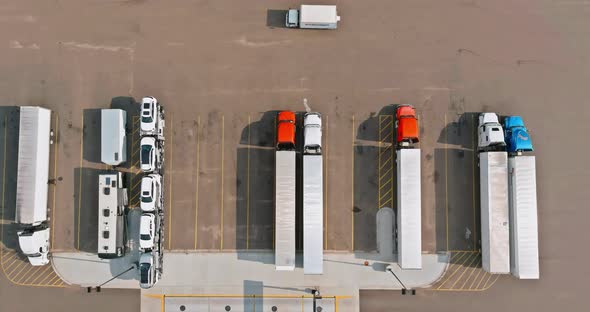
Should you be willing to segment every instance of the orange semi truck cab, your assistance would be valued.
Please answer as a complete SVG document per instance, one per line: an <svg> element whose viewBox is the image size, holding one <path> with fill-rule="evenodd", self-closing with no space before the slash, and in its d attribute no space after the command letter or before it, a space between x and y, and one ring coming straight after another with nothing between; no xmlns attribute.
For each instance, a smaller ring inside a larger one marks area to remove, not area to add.
<svg viewBox="0 0 590 312"><path fill-rule="evenodd" d="M296 120L295 113L290 111L282 111L278 113L277 122L277 139L276 146L277 150L295 150L295 122Z"/></svg>
<svg viewBox="0 0 590 312"><path fill-rule="evenodd" d="M398 147L409 147L413 144L419 142L419 132L418 121L417 121L415 108L410 105L404 104L406 105L399 105L396 110L396 127L397 131L396 136L396 143Z"/></svg>

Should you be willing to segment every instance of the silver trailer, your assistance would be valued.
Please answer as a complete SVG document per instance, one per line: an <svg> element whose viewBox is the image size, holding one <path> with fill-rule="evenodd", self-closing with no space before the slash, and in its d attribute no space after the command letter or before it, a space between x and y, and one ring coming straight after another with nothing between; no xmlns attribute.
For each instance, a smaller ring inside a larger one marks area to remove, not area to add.
<svg viewBox="0 0 590 312"><path fill-rule="evenodd" d="M323 158L321 154L319 155L303 155L303 238L304 242L303 249L303 264L304 274L323 274Z"/></svg>
<svg viewBox="0 0 590 312"><path fill-rule="evenodd" d="M125 252L125 207L127 204L127 190L123 186L123 177L121 172L114 172L116 173L100 174L98 184L99 191L98 202L98 248L97 253L100 258L114 258L123 256Z"/></svg>
<svg viewBox="0 0 590 312"><path fill-rule="evenodd" d="M538 217L537 212L536 175L536 171L535 156L517 156L508 157L509 196L510 212L511 272L515 277L522 279L539 279Z"/></svg>
<svg viewBox="0 0 590 312"><path fill-rule="evenodd" d="M275 178L275 262L276 270L281 270L292 271L295 267L295 203L296 173L296 151L276 151Z"/></svg>
<svg viewBox="0 0 590 312"><path fill-rule="evenodd" d="M23 106L20 111L17 178L16 207L15 222L21 224L33 226L39 225L47 220L47 209L49 161L51 110L39 107Z"/></svg>
<svg viewBox="0 0 590 312"><path fill-rule="evenodd" d="M108 165L117 166L127 161L127 147L126 136L127 116L126 111L119 109L103 109L101 112L101 161Z"/></svg>
<svg viewBox="0 0 590 312"><path fill-rule="evenodd" d="M509 215L508 200L508 183L507 152L483 152L479 154L480 186L481 226L481 234L482 266L485 271L496 274L505 274L510 273Z"/></svg>
<svg viewBox="0 0 590 312"><path fill-rule="evenodd" d="M398 263L402 269L422 269L421 233L421 190L420 149L399 149L397 152L397 243Z"/></svg>

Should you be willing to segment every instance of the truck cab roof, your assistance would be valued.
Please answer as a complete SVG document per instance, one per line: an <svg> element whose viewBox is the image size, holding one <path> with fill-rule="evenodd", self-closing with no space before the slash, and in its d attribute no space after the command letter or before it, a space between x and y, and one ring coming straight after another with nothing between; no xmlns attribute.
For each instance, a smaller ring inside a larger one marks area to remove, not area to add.
<svg viewBox="0 0 590 312"><path fill-rule="evenodd" d="M321 115L318 113L307 113L304 117L304 152L317 154L321 153L322 136L321 127Z"/></svg>
<svg viewBox="0 0 590 312"><path fill-rule="evenodd" d="M295 114L290 111L283 111L278 114L277 121L277 150L291 150L295 148Z"/></svg>
<svg viewBox="0 0 590 312"><path fill-rule="evenodd" d="M505 145L503 129L498 120L498 116L494 113L483 113L479 115L478 136L478 148L482 149L491 146L503 146Z"/></svg>
<svg viewBox="0 0 590 312"><path fill-rule="evenodd" d="M396 111L396 124L397 132L396 139L397 143L405 142L414 143L419 142L419 129L417 120L416 115L415 108L410 105L399 105Z"/></svg>
<svg viewBox="0 0 590 312"><path fill-rule="evenodd" d="M522 119L520 116L509 116L504 120L505 130L505 137L507 144L507 150L512 153L517 152L522 152L533 151L533 146L527 128L526 128Z"/></svg>

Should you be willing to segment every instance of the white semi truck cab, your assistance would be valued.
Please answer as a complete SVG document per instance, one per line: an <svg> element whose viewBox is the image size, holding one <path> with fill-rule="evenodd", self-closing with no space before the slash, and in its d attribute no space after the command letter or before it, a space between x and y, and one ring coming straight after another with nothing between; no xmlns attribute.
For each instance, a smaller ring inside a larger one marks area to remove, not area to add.
<svg viewBox="0 0 590 312"><path fill-rule="evenodd" d="M305 114L304 119L304 154L321 154L321 142L322 138L321 127L321 114L313 112Z"/></svg>
<svg viewBox="0 0 590 312"><path fill-rule="evenodd" d="M495 113L487 113L482 113L479 115L478 132L478 147L479 151L483 151L491 148L498 147L505 147L504 135L501 124L500 125L498 117Z"/></svg>
<svg viewBox="0 0 590 312"><path fill-rule="evenodd" d="M49 242L50 228L38 227L36 228L28 228L17 233L20 247L24 255L27 256L32 266L42 266L49 263L48 252L49 254Z"/></svg>
<svg viewBox="0 0 590 312"><path fill-rule="evenodd" d="M340 20L340 16L337 15L337 10L335 5L301 5L299 9L291 9L287 12L285 25L289 28L316 29L337 29L337 24Z"/></svg>

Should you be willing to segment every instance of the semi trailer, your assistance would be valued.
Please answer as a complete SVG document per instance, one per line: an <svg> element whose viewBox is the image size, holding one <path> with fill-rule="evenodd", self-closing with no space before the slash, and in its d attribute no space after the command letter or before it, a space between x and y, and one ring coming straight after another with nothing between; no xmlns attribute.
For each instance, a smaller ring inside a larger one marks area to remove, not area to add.
<svg viewBox="0 0 590 312"><path fill-rule="evenodd" d="M478 149L480 180L481 235L482 268L487 272L497 274L505 274L510 272L509 216L508 201L508 175L506 146L502 129L496 113L481 113L478 118Z"/></svg>
<svg viewBox="0 0 590 312"><path fill-rule="evenodd" d="M120 109L101 109L101 161L108 165L117 166L127 161L127 142L126 138L127 116L127 111Z"/></svg>
<svg viewBox="0 0 590 312"><path fill-rule="evenodd" d="M48 224L47 199L48 195L49 155L51 131L50 127L51 117L51 111L42 107L22 106L20 110L18 156L15 222L23 229L17 232L20 249L28 258L32 266L39 266L48 264L49 240L50 230Z"/></svg>
<svg viewBox="0 0 590 312"><path fill-rule="evenodd" d="M296 120L295 113L288 111L281 111L277 117L277 137L275 157L275 264L276 270L283 271L292 271L295 267L295 220L296 164L295 136Z"/></svg>
<svg viewBox="0 0 590 312"><path fill-rule="evenodd" d="M421 153L417 144L419 141L419 129L415 109L410 105L399 105L396 110L396 143L397 183L397 245L398 263L402 269L422 269L421 235L421 168L420 163Z"/></svg>
<svg viewBox="0 0 590 312"><path fill-rule="evenodd" d="M535 156L529 154L534 150L529 133L520 116L510 116L505 118L504 125L508 156L508 178L510 225L510 271L512 275L520 279L539 279L539 256L536 175L536 165Z"/></svg>
<svg viewBox="0 0 590 312"><path fill-rule="evenodd" d="M323 162L321 140L322 142L321 114L311 112L304 115L303 177L303 264L304 274L323 274Z"/></svg>
<svg viewBox="0 0 590 312"><path fill-rule="evenodd" d="M299 9L291 9L287 12L286 17L285 26L291 28L314 29L336 29L337 25L340 20L340 16L338 16L336 6L334 5L301 5Z"/></svg>

